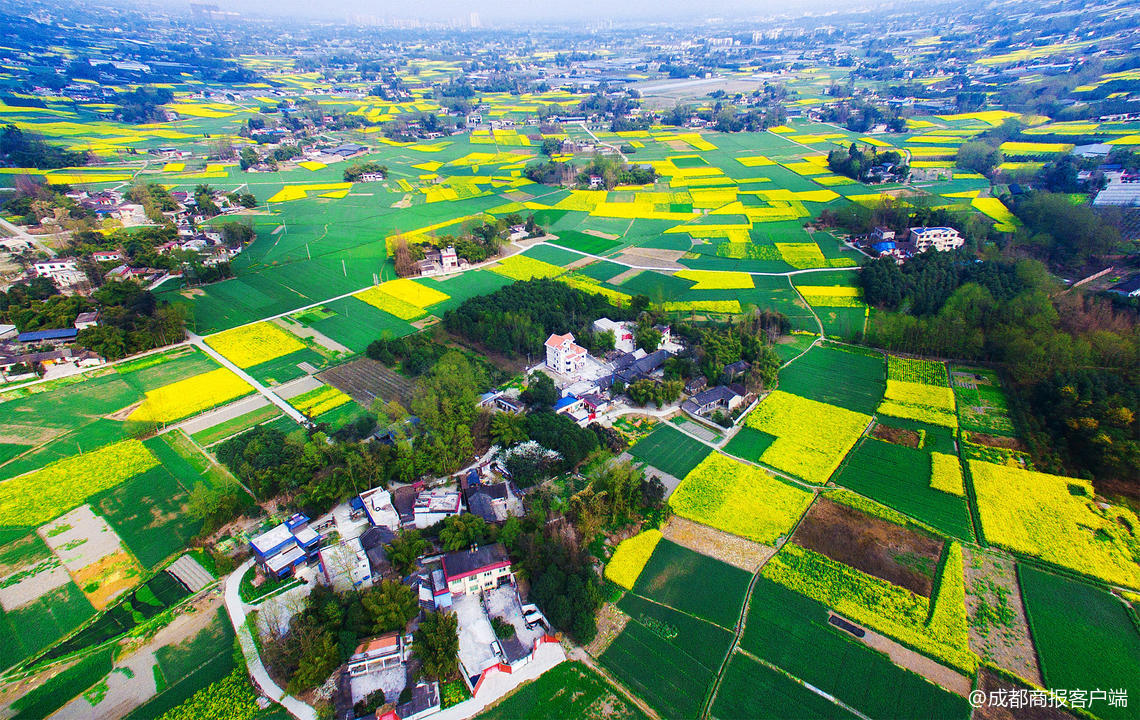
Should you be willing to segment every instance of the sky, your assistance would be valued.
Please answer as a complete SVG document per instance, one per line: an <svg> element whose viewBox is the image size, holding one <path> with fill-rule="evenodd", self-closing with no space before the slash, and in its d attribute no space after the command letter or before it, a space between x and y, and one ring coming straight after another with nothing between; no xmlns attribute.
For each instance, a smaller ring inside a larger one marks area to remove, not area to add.
<svg viewBox="0 0 1140 720"><path fill-rule="evenodd" d="M580 22L590 26L602 19L622 20L641 19L649 22L685 19L698 20L707 18L744 19L779 13L797 15L810 11L822 12L853 4L848 0L563 0L555 2L539 0L427 0L396 2L389 0L328 0L316 3L309 0L231 0L218 4L228 10L261 15L325 17L340 19L354 15L370 15L382 18L418 18L429 20L467 19L472 12L478 13L481 23L504 25L514 22L529 22L545 20Z"/></svg>

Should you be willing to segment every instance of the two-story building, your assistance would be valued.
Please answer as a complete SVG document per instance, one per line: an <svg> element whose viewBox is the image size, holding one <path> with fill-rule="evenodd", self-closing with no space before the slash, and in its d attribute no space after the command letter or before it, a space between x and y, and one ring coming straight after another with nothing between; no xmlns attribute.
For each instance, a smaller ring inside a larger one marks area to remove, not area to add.
<svg viewBox="0 0 1140 720"><path fill-rule="evenodd" d="M350 677L357 677L379 671L400 667L409 659L411 651L411 643L408 637L398 632L391 632L360 644L346 664L346 671Z"/></svg>
<svg viewBox="0 0 1140 720"><path fill-rule="evenodd" d="M308 525L309 517L299 513L292 516L284 522L251 540L250 544L258 564L262 566L267 573L279 579L293 575L296 569L316 560L320 538L319 534Z"/></svg>
<svg viewBox="0 0 1140 720"><path fill-rule="evenodd" d="M442 557L442 567L448 588L453 596L472 594L515 582L509 557L503 545L497 543L449 553Z"/></svg>

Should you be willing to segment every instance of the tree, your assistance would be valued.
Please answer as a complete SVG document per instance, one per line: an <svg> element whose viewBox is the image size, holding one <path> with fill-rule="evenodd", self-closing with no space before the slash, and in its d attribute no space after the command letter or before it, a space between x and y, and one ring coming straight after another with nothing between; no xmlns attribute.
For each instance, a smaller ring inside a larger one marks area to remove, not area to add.
<svg viewBox="0 0 1140 720"><path fill-rule="evenodd" d="M523 414L511 412L496 412L491 416L490 432L493 442L504 448L508 448L527 439L526 428L526 419Z"/></svg>
<svg viewBox="0 0 1140 720"><path fill-rule="evenodd" d="M552 378L547 374L540 372L536 372L531 375L527 388L521 395L521 399L533 408L551 408L559 399L558 391Z"/></svg>
<svg viewBox="0 0 1140 720"><path fill-rule="evenodd" d="M336 644L330 634L326 632L321 632L310 642L301 647L297 669L288 683L290 693L295 693L316 687L324 683L340 663L340 655Z"/></svg>
<svg viewBox="0 0 1140 720"><path fill-rule="evenodd" d="M660 345L662 338L662 333L651 325L647 324L639 324L634 331L634 341L637 346L648 352L656 351Z"/></svg>
<svg viewBox="0 0 1140 720"><path fill-rule="evenodd" d="M389 560L400 575L405 576L411 573L415 568L419 557L428 549L429 545L422 537L418 530L401 530L393 540L391 544L385 547L385 551Z"/></svg>
<svg viewBox="0 0 1140 720"><path fill-rule="evenodd" d="M419 611L418 599L412 588L393 580L383 580L380 584L362 595L361 601L365 609L369 614L373 624L371 632L378 634L395 631L402 632Z"/></svg>
<svg viewBox="0 0 1140 720"><path fill-rule="evenodd" d="M558 452L545 448L537 442L530 440L513 446L500 454L500 459L514 482L520 487L527 487L548 476L557 469L562 457Z"/></svg>
<svg viewBox="0 0 1140 720"><path fill-rule="evenodd" d="M469 513L463 513L445 519L439 534L439 539L444 550L451 552L482 544L489 534L489 528L483 518Z"/></svg>
<svg viewBox="0 0 1140 720"><path fill-rule="evenodd" d="M414 635L413 652L421 661L423 672L428 676L437 680L444 680L454 675L458 668L459 641L458 636L458 617L453 613L433 612L427 614Z"/></svg>
<svg viewBox="0 0 1140 720"><path fill-rule="evenodd" d="M416 268L411 256L406 237L400 234L396 239L396 245L394 255L395 270L399 277L409 277L416 273Z"/></svg>
<svg viewBox="0 0 1140 720"><path fill-rule="evenodd" d="M956 163L958 167L982 174L987 175L998 165L1002 162L1003 158L1001 151L986 142L978 141L971 141L960 146L956 159Z"/></svg>
<svg viewBox="0 0 1140 720"><path fill-rule="evenodd" d="M412 410L421 420L427 432L417 448L425 463L425 469L441 475L454 471L475 454L472 430L477 415L477 399L486 381L480 368L472 366L464 355L456 351L449 351L443 355L429 374L418 381L412 403Z"/></svg>

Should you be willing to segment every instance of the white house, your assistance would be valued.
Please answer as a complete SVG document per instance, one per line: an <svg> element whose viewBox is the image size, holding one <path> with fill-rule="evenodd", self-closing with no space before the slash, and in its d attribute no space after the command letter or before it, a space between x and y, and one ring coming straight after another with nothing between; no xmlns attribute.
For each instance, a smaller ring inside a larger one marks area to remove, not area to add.
<svg viewBox="0 0 1140 720"><path fill-rule="evenodd" d="M74 258L53 258L35 262L32 267L38 276L45 277L64 287L78 284L86 280L86 274L78 267L78 261Z"/></svg>
<svg viewBox="0 0 1140 720"><path fill-rule="evenodd" d="M420 529L425 529L451 516L461 514L461 496L459 492L440 489L422 491L416 498L413 509L415 528Z"/></svg>
<svg viewBox="0 0 1140 720"><path fill-rule="evenodd" d="M593 328L595 332L602 332L609 331L613 333L615 343L614 348L617 350L628 353L632 353L635 349L633 333L630 327L630 323L614 321L608 318L603 317L596 320L593 324Z"/></svg>
<svg viewBox="0 0 1140 720"><path fill-rule="evenodd" d="M586 349L576 344L572 332L561 335L553 334L545 341L546 355L546 365L553 370L562 374L573 374L581 371L585 365L587 354Z"/></svg>
<svg viewBox="0 0 1140 720"><path fill-rule="evenodd" d="M385 527L396 531L400 526L400 520L398 512L393 505L390 492L382 488L375 488L362 493L359 497L370 523L374 526Z"/></svg>
<svg viewBox="0 0 1140 720"><path fill-rule="evenodd" d="M915 246L917 252L922 252L931 247L940 252L961 248L964 244L964 240L956 229L945 227L912 227L909 231L909 239Z"/></svg>

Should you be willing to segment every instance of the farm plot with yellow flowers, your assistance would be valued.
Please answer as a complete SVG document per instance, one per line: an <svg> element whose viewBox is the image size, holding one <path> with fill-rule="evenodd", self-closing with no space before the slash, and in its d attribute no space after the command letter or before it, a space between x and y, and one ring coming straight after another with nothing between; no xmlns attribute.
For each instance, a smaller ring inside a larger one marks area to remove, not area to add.
<svg viewBox="0 0 1140 720"><path fill-rule="evenodd" d="M1053 475L970 459L968 465L976 497L983 533L986 541L1013 551L1026 554L1113 584L1140 589L1140 566L1137 551L1140 546L1140 519L1128 509L1116 506L1104 509L1097 503L1092 485L1085 480Z"/></svg>
<svg viewBox="0 0 1140 720"><path fill-rule="evenodd" d="M253 392L253 388L237 375L225 367L171 383L147 392L143 403L129 415L128 420L142 422L169 422L191 416Z"/></svg>
<svg viewBox="0 0 1140 720"><path fill-rule="evenodd" d="M662 537L662 533L656 529L651 529L622 541L617 547L605 568L605 576L612 581L628 590L633 588L635 583Z"/></svg>
<svg viewBox="0 0 1140 720"><path fill-rule="evenodd" d="M36 471L0 483L0 526L36 526L78 506L97 493L117 485L158 465L158 460L137 440L131 439L108 445L93 451L55 461Z"/></svg>
<svg viewBox="0 0 1140 720"><path fill-rule="evenodd" d="M811 503L813 494L775 478L766 471L713 451L688 474L670 497L668 503L677 515L751 540L771 545L788 532Z"/></svg>
<svg viewBox="0 0 1140 720"><path fill-rule="evenodd" d="M305 345L298 339L272 323L266 322L259 322L224 331L206 338L206 343L215 350L239 367L246 368L304 349Z"/></svg>
<svg viewBox="0 0 1140 720"><path fill-rule="evenodd" d="M875 411L881 414L954 428L959 427L953 390L946 386L941 387L925 383L896 380L888 378L883 401Z"/></svg>
<svg viewBox="0 0 1140 720"><path fill-rule="evenodd" d="M827 481L871 421L871 416L776 390L772 392L746 419L746 425L776 438L760 457L762 463L807 481L823 485Z"/></svg>

